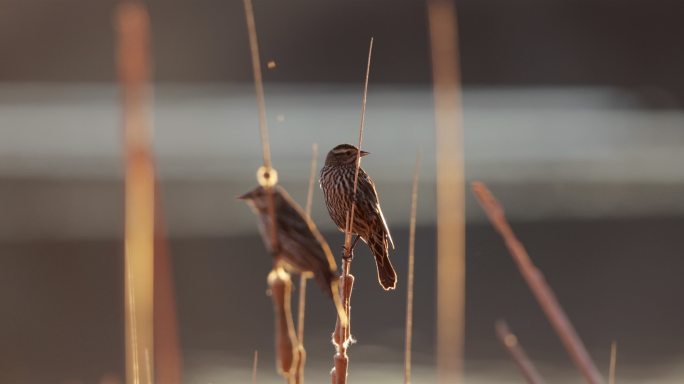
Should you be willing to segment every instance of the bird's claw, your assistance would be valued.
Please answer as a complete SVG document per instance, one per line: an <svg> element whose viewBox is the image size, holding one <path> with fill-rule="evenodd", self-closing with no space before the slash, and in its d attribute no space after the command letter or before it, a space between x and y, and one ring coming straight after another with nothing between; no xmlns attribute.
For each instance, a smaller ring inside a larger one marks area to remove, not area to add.
<svg viewBox="0 0 684 384"><path fill-rule="evenodd" d="M342 259L347 260L352 260L354 256L353 251L353 249L350 249L343 245L342 247L343 251Z"/></svg>

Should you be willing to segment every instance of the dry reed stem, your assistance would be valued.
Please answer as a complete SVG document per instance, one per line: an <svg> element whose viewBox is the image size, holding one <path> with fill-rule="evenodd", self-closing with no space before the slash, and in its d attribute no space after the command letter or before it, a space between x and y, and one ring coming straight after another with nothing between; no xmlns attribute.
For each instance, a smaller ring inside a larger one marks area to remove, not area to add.
<svg viewBox="0 0 684 384"><path fill-rule="evenodd" d="M347 216L345 228L345 237L342 273L340 279L343 298L342 302L345 308L346 318L346 324L338 317L333 338L333 343L337 350L334 360L335 366L331 372L332 382L338 384L345 384L347 380L348 364L348 357L347 350L352 341L351 334L350 302L354 278L350 273L351 263L353 258L351 246L352 234L352 224L354 219L355 209L355 203L353 199L350 212ZM353 196L355 196L358 188L358 177L361 161L361 151L365 121L366 106L373 45L373 39L371 36L369 47L366 72L365 74L361 113L358 140L356 166L354 180Z"/></svg>
<svg viewBox="0 0 684 384"><path fill-rule="evenodd" d="M122 382L117 375L116 375L112 373L105 373L101 378L98 383L101 384L122 384Z"/></svg>
<svg viewBox="0 0 684 384"><path fill-rule="evenodd" d="M126 362L127 382L137 384L146 379L150 382L154 375L152 364L147 364L146 354L154 356L153 292L154 276L154 213L155 209L154 182L154 168L149 144L150 126L148 115L149 43L149 18L145 6L138 3L122 3L117 7L115 24L117 31L117 61L119 82L122 93L124 142L125 154L125 271L126 351Z"/></svg>
<svg viewBox="0 0 684 384"><path fill-rule="evenodd" d="M306 361L306 351L304 347L304 333L305 317L307 276L301 273L300 278L299 293L298 316L297 330L298 346L298 365L295 372L295 383L300 384L304 382L304 368ZM311 161L305 212L310 219L311 214L316 171L317 167L318 146L315 142L312 146L312 156Z"/></svg>
<svg viewBox="0 0 684 384"><path fill-rule="evenodd" d="M300 274L299 295L298 314L297 333L298 345L297 347L298 363L294 373L294 380L296 384L302 384L304 381L304 368L306 361L306 351L304 345L304 324L305 316L306 294L307 281L308 277L304 274Z"/></svg>
<svg viewBox="0 0 684 384"><path fill-rule="evenodd" d="M270 217L270 234L273 256L274 268L269 275L268 280L271 287L276 319L276 337L277 353L279 357L278 370L289 383L292 379L291 370L296 367L298 354L293 348L298 345L292 319L291 306L291 295L292 285L288 274L279 266L280 244L277 234L277 221L272 188L277 184L277 172L272 166L270 155L270 149L262 74L254 12L251 0L244 0L245 14L249 37L251 58L258 111L263 160L263 165L257 172L257 179L260 185L266 189L267 195L268 212Z"/></svg>
<svg viewBox="0 0 684 384"><path fill-rule="evenodd" d="M428 0L427 5L434 91L436 135L437 181L437 366L438 382L451 384L460 382L462 378L463 344L465 321L465 217L464 190L465 192L461 117L461 99L458 38L456 12L453 0Z"/></svg>
<svg viewBox="0 0 684 384"><path fill-rule="evenodd" d="M135 384L141 383L140 376L140 357L139 353L140 349L138 341L138 323L136 313L135 286L130 264L131 263L125 262L125 272L126 276L125 285L125 298L126 314L125 318L126 348L126 370L127 380Z"/></svg>
<svg viewBox="0 0 684 384"><path fill-rule="evenodd" d="M268 282L274 306L276 337L277 369L279 374L285 377L288 383L292 381L292 371L297 365L297 342L291 308L291 299L292 283L289 275L283 268L277 267L270 272L268 276Z"/></svg>
<svg viewBox="0 0 684 384"><path fill-rule="evenodd" d="M171 257L169 252L159 189L157 187L156 203L155 227L154 304L154 342L155 354L154 358L156 383L182 384L182 360L179 337L176 299L173 278L173 270Z"/></svg>
<svg viewBox="0 0 684 384"><path fill-rule="evenodd" d="M333 336L333 343L336 348L336 353L334 357L334 367L331 372L332 384L345 384L347 379L348 365L348 359L347 350L349 346L353 341L350 334L351 314L350 299L343 299L343 304L347 318L347 323L345 327L338 318ZM340 287L342 298L351 298L354 280L354 276L348 273L345 276L344 272L340 279ZM338 372L343 373L338 375Z"/></svg>
<svg viewBox="0 0 684 384"><path fill-rule="evenodd" d="M265 107L265 99L262 74L255 20L253 6L251 0L244 0L245 13L249 37L251 58L255 87L258 109L259 127L262 146L263 165L268 169L272 167L270 155L270 145L267 122L267 117Z"/></svg>
<svg viewBox="0 0 684 384"><path fill-rule="evenodd" d="M608 384L615 384L616 361L617 357L617 342L612 340L611 347L610 362L609 371Z"/></svg>
<svg viewBox="0 0 684 384"><path fill-rule="evenodd" d="M262 149L263 165L257 172L257 179L260 185L266 188L267 194L268 211L271 218L270 233L272 248L276 258L279 253L280 245L278 240L275 207L272 188L277 182L277 171L272 167L270 153L270 144L268 132L267 120L263 82L257 35L252 0L244 0L245 14L247 24L254 81L257 102L259 127ZM277 264L277 260L274 260L274 264Z"/></svg>
<svg viewBox="0 0 684 384"><path fill-rule="evenodd" d="M419 150L416 158L416 162L413 179L411 206L409 242L407 296L405 333L405 350L404 373L404 383L409 384L411 381L411 352L413 324L413 308L414 286L415 238L417 210L418 182L421 159L421 154Z"/></svg>
<svg viewBox="0 0 684 384"><path fill-rule="evenodd" d="M576 366L588 383L593 384L603 383L603 379L594 364L585 347L551 289L546 282L541 271L535 267L523 245L516 237L505 217L503 208L483 183L474 181L471 188L492 224L503 238L510 253L527 283Z"/></svg>
<svg viewBox="0 0 684 384"><path fill-rule="evenodd" d="M317 166L318 148L318 144L313 142L312 147L312 156L310 166L310 170L306 202L305 209L306 214L310 217L312 209L313 196Z"/></svg>
<svg viewBox="0 0 684 384"><path fill-rule="evenodd" d="M257 377L258 357L258 350L255 350L254 353L253 357L252 374L252 384L256 384L257 382Z"/></svg>
<svg viewBox="0 0 684 384"><path fill-rule="evenodd" d="M152 374L153 370L152 369L152 365L151 360L150 353L149 349L146 349L145 352L146 375L147 382L149 383L153 383Z"/></svg>
<svg viewBox="0 0 684 384"><path fill-rule="evenodd" d="M543 384L544 381L520 344L517 337L513 334L504 320L498 320L495 325L496 334L501 343L506 349L529 384Z"/></svg>

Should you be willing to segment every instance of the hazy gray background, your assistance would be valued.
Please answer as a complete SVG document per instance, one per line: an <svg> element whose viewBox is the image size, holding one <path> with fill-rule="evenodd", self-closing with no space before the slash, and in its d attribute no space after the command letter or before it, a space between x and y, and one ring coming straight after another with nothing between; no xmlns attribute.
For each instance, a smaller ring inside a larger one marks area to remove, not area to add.
<svg viewBox="0 0 684 384"><path fill-rule="evenodd" d="M620 382L679 382L684 368L682 292L684 209L684 46L684 7L678 1L458 1L462 56L466 177L486 181L506 206L516 230L547 277L600 367L606 367L611 340L618 340ZM106 373L123 374L122 244L123 198L119 94L115 83L111 13L116 1L54 0L0 0L0 335L0 383L96 382ZM434 306L434 135L424 3L416 1L333 2L256 0L255 5L263 58L276 60L277 68L264 74L274 162L283 185L303 203L312 142L320 143L319 162L334 144L355 141L368 38L376 37L364 145L373 154L364 159L364 167L375 179L398 248L392 256L401 279L398 291L387 294L379 289L367 250L359 251L355 264L354 333L359 342L352 349L351 378L358 382L401 381L407 236L411 172L418 147L424 155L418 217L415 341L416 383L432 379ZM260 153L242 3L216 0L150 1L155 57L154 142L173 261L187 383L247 382L253 349L261 353L260 383L273 379L272 316L265 281L270 262L256 233L254 218L234 197L252 187ZM466 370L472 382L521 382L493 334L493 321L505 316L550 382L579 381L563 351L500 242L468 194ZM307 327L309 382L324 382L333 352L328 340L333 324L330 305L311 287ZM325 213L319 189L315 191L313 216L336 251L343 240Z"/></svg>

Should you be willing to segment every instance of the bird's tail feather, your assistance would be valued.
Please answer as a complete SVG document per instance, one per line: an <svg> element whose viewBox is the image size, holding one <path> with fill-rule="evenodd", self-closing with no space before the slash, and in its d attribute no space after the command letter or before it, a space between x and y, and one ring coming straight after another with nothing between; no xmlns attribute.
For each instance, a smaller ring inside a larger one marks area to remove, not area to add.
<svg viewBox="0 0 684 384"><path fill-rule="evenodd" d="M395 289L397 281L397 276L388 255L388 244L386 239L371 239L369 245L375 258L377 270L378 280L384 290L390 290Z"/></svg>

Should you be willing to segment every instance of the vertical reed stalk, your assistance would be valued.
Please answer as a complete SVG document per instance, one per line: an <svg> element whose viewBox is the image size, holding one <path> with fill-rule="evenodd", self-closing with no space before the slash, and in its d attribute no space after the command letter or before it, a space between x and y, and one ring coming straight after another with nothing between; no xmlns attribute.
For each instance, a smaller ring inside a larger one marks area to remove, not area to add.
<svg viewBox="0 0 684 384"><path fill-rule="evenodd" d="M277 172L272 166L270 154L270 148L261 65L253 6L251 0L244 0L245 14L249 37L251 57L259 120L259 127L262 149L263 165L257 172L257 179L260 185L266 189L268 209L271 224L269 230L273 255L273 269L269 275L268 280L270 286L276 320L276 344L278 359L277 367L288 383L293 380L292 370L297 365L296 361L298 354L295 349L298 344L291 313L291 294L292 286L289 274L279 266L280 250L280 245L277 234L277 221L272 188L277 184Z"/></svg>
<svg viewBox="0 0 684 384"><path fill-rule="evenodd" d="M458 38L456 11L453 0L427 0L427 6L432 65L436 132L437 181L437 365L438 383L443 384L451 384L460 382L462 378L463 345L465 304L465 226L463 136L461 122L461 97Z"/></svg>
<svg viewBox="0 0 684 384"><path fill-rule="evenodd" d="M411 381L411 354L413 323L413 306L414 284L415 239L417 208L418 186L419 169L420 170L421 155L419 151L417 156L413 179L410 222L409 245L407 295L405 335L405 350L404 373L404 383L409 384Z"/></svg>
<svg viewBox="0 0 684 384"><path fill-rule="evenodd" d="M252 0L244 0L245 13L249 35L250 49L256 96L257 102L259 122L259 127L262 149L263 165L257 172L257 179L260 185L266 188L268 196L268 210L271 217L270 235L272 247L276 258L279 252L280 247L277 235L277 226L275 218L275 208L273 197L272 187L276 185L277 181L277 172L272 166L270 154L270 144L268 132L266 109L262 74L255 20Z"/></svg>
<svg viewBox="0 0 684 384"><path fill-rule="evenodd" d="M151 132L148 107L149 51L149 18L144 4L132 3L121 3L117 8L115 21L117 32L117 62L119 83L122 94L124 141L125 155L125 253L124 258L126 330L126 368L127 382L137 384L150 381L155 377L149 356L154 356L153 294L154 290L154 239L155 183L153 162L149 144Z"/></svg>
<svg viewBox="0 0 684 384"><path fill-rule="evenodd" d="M154 346L155 354L153 362L155 366L155 381L159 383L182 384L182 357L179 339L179 329L176 300L173 278L173 269L172 260L169 250L164 223L164 219L159 190L157 190L156 199L155 231L154 292Z"/></svg>
<svg viewBox="0 0 684 384"><path fill-rule="evenodd" d="M616 361L617 357L617 343L618 342L614 341L611 343L611 347L610 362L609 371L608 384L615 384Z"/></svg>
<svg viewBox="0 0 684 384"><path fill-rule="evenodd" d="M298 365L295 371L295 384L302 384L304 381L304 368L306 361L306 351L304 347L304 332L305 318L307 278L306 274L300 274L298 314L297 333L298 343ZM315 142L312 146L312 156L311 161L307 195L305 209L306 215L310 218L311 214L316 171L317 167L318 146Z"/></svg>
<svg viewBox="0 0 684 384"><path fill-rule="evenodd" d="M254 353L253 357L252 374L252 384L256 384L257 382L257 378L258 358L258 350L255 350Z"/></svg>
<svg viewBox="0 0 684 384"><path fill-rule="evenodd" d="M350 213L347 216L345 232L345 240L342 270L340 281L342 296L342 305L344 306L347 319L346 322L338 318L333 337L333 343L336 348L336 353L334 359L334 367L331 372L332 384L346 384L348 372L348 364L349 358L347 352L348 347L352 343L351 330L350 302L354 279L350 272L353 255L351 247L352 233L352 224L354 219L355 207L355 203L352 201ZM356 166L355 172L353 194L356 195L358 184L358 177L361 161L361 150L365 120L365 115L367 100L367 95L373 44L373 38L371 38L369 48L362 103L358 140Z"/></svg>

